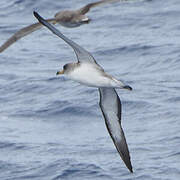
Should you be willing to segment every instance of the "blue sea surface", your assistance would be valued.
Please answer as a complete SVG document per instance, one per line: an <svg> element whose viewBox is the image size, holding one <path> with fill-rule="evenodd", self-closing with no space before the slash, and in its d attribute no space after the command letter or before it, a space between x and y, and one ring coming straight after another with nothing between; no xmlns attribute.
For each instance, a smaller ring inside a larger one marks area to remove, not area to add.
<svg viewBox="0 0 180 180"><path fill-rule="evenodd" d="M130 152L134 173L129 173L115 148L106 128L99 106L99 95L97 89L84 86L60 76L56 76L56 72L66 63L76 61L75 53L64 41L58 38L45 28L35 32L23 38L11 46L0 55L0 180L7 180L180 180L180 174L180 0L175 0L136 0L130 2L106 4L92 9L87 15L93 19L91 23L77 28L69 29L59 25L55 26L63 33L93 54L98 63L109 73L125 82L133 88L132 92L121 90L117 90L122 102L122 124ZM93 1L87 0L51 0L0 0L0 45L18 30L37 21L32 13L35 9L45 18L51 18L59 11L66 9L77 9Z"/></svg>

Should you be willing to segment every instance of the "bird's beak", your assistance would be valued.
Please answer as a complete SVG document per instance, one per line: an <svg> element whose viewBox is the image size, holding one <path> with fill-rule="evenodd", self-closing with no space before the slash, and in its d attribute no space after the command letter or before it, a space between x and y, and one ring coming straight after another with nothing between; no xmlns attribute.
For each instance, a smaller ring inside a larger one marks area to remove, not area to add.
<svg viewBox="0 0 180 180"><path fill-rule="evenodd" d="M64 74L64 70L60 71L59 71L55 74L57 75Z"/></svg>

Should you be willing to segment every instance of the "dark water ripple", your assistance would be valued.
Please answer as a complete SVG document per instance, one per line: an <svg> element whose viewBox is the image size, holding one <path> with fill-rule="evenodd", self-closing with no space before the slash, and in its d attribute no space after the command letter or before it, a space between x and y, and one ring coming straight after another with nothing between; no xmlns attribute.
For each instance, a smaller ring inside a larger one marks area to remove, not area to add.
<svg viewBox="0 0 180 180"><path fill-rule="evenodd" d="M134 174L129 173L119 156L107 132L101 112L98 105L99 97L97 89L81 86L77 83L68 80L64 77L56 77L56 73L65 63L70 62L76 58L69 47L62 41L51 34L45 28L24 38L12 46L0 55L0 137L0 179L5 180L82 180L86 179L107 180L146 180L179 180L180 168L180 153L179 149L180 143L180 130L179 116L180 98L179 94L180 70L180 39L179 26L180 0L165 1L161 0L142 1L138 0L134 2L116 3L93 9L88 15L93 19L92 23L78 28L70 29L57 26L63 33L87 49L108 72L132 86L133 92L117 90L122 102L122 123L130 150ZM56 12L65 9L76 9L91 1L84 2L80 0L76 1L22 0L0 0L0 34L1 44L19 29L36 21L32 15L32 11L36 10L46 17L53 17Z"/></svg>

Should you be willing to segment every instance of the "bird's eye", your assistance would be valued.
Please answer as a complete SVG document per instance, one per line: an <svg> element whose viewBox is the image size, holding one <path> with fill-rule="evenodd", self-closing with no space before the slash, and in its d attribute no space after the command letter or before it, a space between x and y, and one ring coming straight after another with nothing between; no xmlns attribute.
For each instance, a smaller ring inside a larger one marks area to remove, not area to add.
<svg viewBox="0 0 180 180"><path fill-rule="evenodd" d="M67 65L66 63L63 67L64 71L65 70L67 69Z"/></svg>

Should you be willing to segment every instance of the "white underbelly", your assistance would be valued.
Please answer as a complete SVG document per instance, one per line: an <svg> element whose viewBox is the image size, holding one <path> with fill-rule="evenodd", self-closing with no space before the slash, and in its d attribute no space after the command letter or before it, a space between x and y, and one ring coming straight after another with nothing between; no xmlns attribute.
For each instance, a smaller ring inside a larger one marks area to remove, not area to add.
<svg viewBox="0 0 180 180"><path fill-rule="evenodd" d="M72 72L67 75L68 78L72 80L76 81L82 84L93 87L110 87L112 79L109 78L103 75L102 71L98 69L94 68L94 66L88 64L88 67L85 63L85 65L82 65L77 68Z"/></svg>

